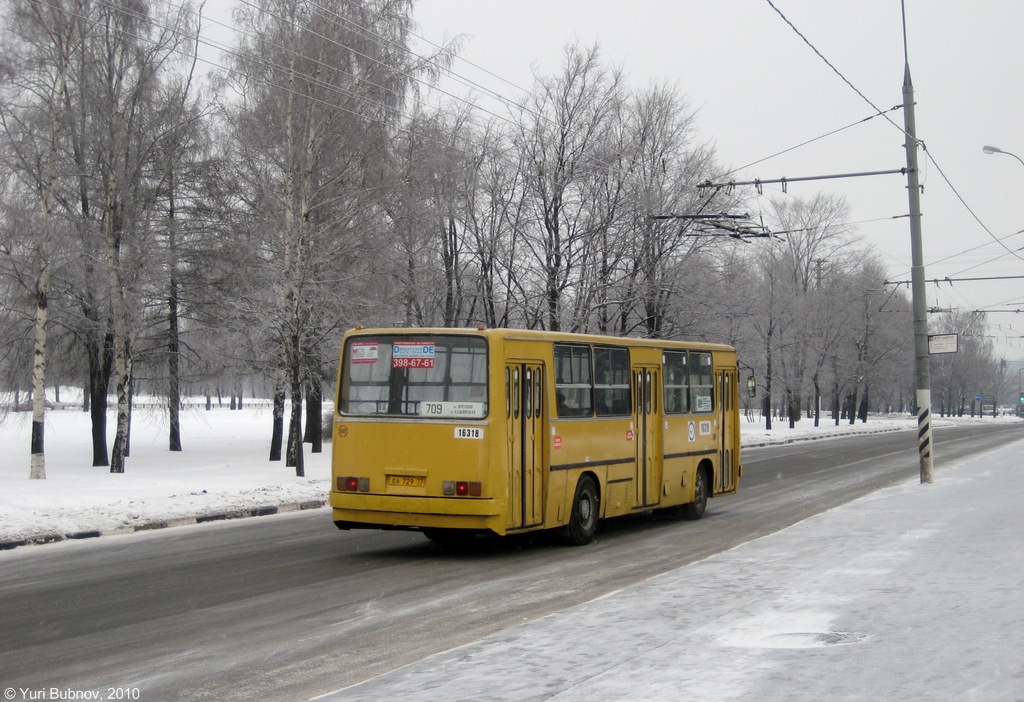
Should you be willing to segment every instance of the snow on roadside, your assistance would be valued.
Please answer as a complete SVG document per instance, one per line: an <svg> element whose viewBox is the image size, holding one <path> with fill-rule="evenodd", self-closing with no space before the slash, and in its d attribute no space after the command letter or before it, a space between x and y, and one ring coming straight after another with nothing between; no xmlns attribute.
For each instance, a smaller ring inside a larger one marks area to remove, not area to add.
<svg viewBox="0 0 1024 702"><path fill-rule="evenodd" d="M269 508L323 505L328 491L330 444L325 444L323 454L305 453L305 478L296 478L295 469L268 460L271 413L267 408L235 410L216 408L210 411L191 411L182 415L182 452L168 452L166 417L161 411L136 410L132 426L131 451L124 474L111 474L106 467L93 467L88 414L72 410L58 410L47 413L46 442L46 480L30 480L28 451L31 420L29 413L10 414L0 426L0 455L7 456L0 468L0 544L55 535L93 535L154 528L207 516L240 516L270 512Z"/></svg>

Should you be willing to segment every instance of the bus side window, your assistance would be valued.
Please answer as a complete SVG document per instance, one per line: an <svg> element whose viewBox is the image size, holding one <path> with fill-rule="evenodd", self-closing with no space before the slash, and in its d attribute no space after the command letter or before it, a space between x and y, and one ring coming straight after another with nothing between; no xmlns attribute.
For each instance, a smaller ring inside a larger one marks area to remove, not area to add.
<svg viewBox="0 0 1024 702"><path fill-rule="evenodd" d="M533 394L534 390L533 377L533 373L531 368L527 367L525 370L523 383L524 387L524 406L523 415L527 418L532 418L533 414L533 410L534 398Z"/></svg>
<svg viewBox="0 0 1024 702"><path fill-rule="evenodd" d="M542 381L543 377L542 373L539 370L534 373L534 395L535 399L534 406L534 418L540 418L542 414L543 400L544 395L543 394L544 390Z"/></svg>
<svg viewBox="0 0 1024 702"><path fill-rule="evenodd" d="M594 348L594 402L597 416L624 416L631 413L630 400L630 361L628 349L608 348Z"/></svg>
<svg viewBox="0 0 1024 702"><path fill-rule="evenodd" d="M520 369L516 366L512 372L512 403L513 409L512 414L513 418L518 419L520 415L520 404L521 400L520 385Z"/></svg>
<svg viewBox="0 0 1024 702"><path fill-rule="evenodd" d="M652 371L644 369L643 373L644 379L644 403L643 412L646 414L651 414L656 407L653 400L653 392Z"/></svg>
<svg viewBox="0 0 1024 702"><path fill-rule="evenodd" d="M559 417L569 417L592 416L591 356L589 347L581 345L556 344L554 348L554 357L556 388L556 410Z"/></svg>
<svg viewBox="0 0 1024 702"><path fill-rule="evenodd" d="M696 413L712 412L714 408L713 396L714 392L714 383L712 357L709 352L690 352L690 359L691 385L690 390L692 411Z"/></svg>
<svg viewBox="0 0 1024 702"><path fill-rule="evenodd" d="M666 351L663 355L663 381L664 409L667 414L686 414L689 410L689 395L688 390L689 382L686 352Z"/></svg>

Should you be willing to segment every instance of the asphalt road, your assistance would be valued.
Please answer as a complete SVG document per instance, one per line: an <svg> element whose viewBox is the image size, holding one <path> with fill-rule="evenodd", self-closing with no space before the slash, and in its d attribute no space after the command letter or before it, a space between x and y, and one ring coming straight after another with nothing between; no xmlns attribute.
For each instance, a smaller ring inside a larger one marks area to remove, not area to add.
<svg viewBox="0 0 1024 702"><path fill-rule="evenodd" d="M738 545L890 484L917 477L919 468L913 430L744 450L740 494L711 501L703 521L677 522L646 516L605 522L591 546L565 547L549 537L487 539L470 549L441 548L415 533L334 530L327 509L79 542L32 547L5 554L0 563L0 683L7 699L23 699L25 691L94 691L97 699L184 700L308 699L522 622L532 620ZM942 466L1020 438L1018 423L936 428L936 481L942 481Z"/></svg>

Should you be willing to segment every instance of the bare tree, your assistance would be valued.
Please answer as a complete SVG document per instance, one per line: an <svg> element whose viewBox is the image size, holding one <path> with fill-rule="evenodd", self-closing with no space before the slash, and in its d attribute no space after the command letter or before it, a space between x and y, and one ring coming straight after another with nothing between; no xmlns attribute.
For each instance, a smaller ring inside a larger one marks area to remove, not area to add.
<svg viewBox="0 0 1024 702"><path fill-rule="evenodd" d="M781 241L775 245L781 250L777 259L782 268L782 292L789 322L780 329L780 365L784 385L786 410L791 428L803 413L802 399L810 361L811 338L820 331L811 323L815 316L812 311L821 301L821 297L812 293L820 271L820 263L839 256L850 244L847 234L848 207L842 198L819 194L808 200L794 199L772 201L773 230L781 233Z"/></svg>
<svg viewBox="0 0 1024 702"><path fill-rule="evenodd" d="M713 297L709 288L714 280L707 273L710 253L718 246L700 232L693 219L658 220L654 216L698 214L729 209L735 200L718 191L708 196L699 192L696 185L708 179L715 168L712 149L696 143L695 113L675 90L667 87L653 87L631 96L625 127L626 139L621 160L627 175L628 194L624 201L620 239L621 274L609 278L608 271L617 269L618 265L607 266L616 257L602 246L602 279L621 280L621 285L610 287L618 299L618 320L613 327L619 334L632 334L638 329L647 337L677 336L693 330L695 309L673 308L673 304L689 294L710 305ZM608 328L603 319L600 328Z"/></svg>
<svg viewBox="0 0 1024 702"><path fill-rule="evenodd" d="M460 186L465 198L460 218L475 265L476 280L475 287L483 323L491 327L509 326L514 323L529 326L520 313L525 305L520 277L519 257L526 205L523 161L512 148L507 132L492 121L479 135L473 145L472 164L463 171L465 182Z"/></svg>
<svg viewBox="0 0 1024 702"><path fill-rule="evenodd" d="M90 83L81 87L95 90L93 126L104 126L94 134L97 181L97 199L102 209L103 258L108 281L117 405L117 424L110 465L111 473L125 472L125 459L130 453L129 435L134 355L139 297L135 289L141 278L138 271L150 260L152 219L158 215L157 197L170 178L177 155L176 149L159 149L168 131L176 129L182 118L181 111L163 112L158 100L163 79L190 36L191 7L169 8L158 17L152 17L149 5L142 2L121 7L102 5L96 8L95 20L100 30L88 49L86 67L91 74ZM142 264L126 267L125 254Z"/></svg>
<svg viewBox="0 0 1024 702"><path fill-rule="evenodd" d="M26 257L18 263L18 252L9 244L0 246L0 254L8 260L12 279L28 292L34 303L34 348L32 368L33 410L30 478L45 479L45 455L44 426L48 328L55 242L61 224L60 181L66 170L61 158L67 147L68 108L66 97L77 50L83 39L73 8L25 1L11 3L4 29L4 49L0 59L0 124L4 127L4 166L18 178L21 190L31 194L37 216L26 216L20 220L32 233L22 238L17 246Z"/></svg>
<svg viewBox="0 0 1024 702"><path fill-rule="evenodd" d="M584 48L572 44L566 47L562 73L553 79L538 79L531 99L521 117L518 145L529 161L530 175L527 181L533 215L537 222L524 239L534 260L543 301L546 326L555 331L566 325L564 306L567 291L577 286L593 252L593 234L601 225L594 207L592 179L606 172L613 165L602 159L607 155L600 148L607 138L623 99L623 78L620 72L607 70L600 64L598 47Z"/></svg>
<svg viewBox="0 0 1024 702"><path fill-rule="evenodd" d="M944 354L933 358L932 382L940 403L940 411L943 415L960 416L966 413L973 415L981 410L974 397L980 394L983 399L981 404L991 404L997 406L1009 383L1005 360L996 357L985 313L950 311L935 315L934 331L941 334L956 334L958 338L958 351L954 354Z"/></svg>
<svg viewBox="0 0 1024 702"><path fill-rule="evenodd" d="M287 459L302 476L301 426L303 389L311 372L321 373L320 351L311 346L337 324L338 310L326 300L339 294L336 285L328 291L323 275L342 276L360 267L354 264L355 222L373 222L372 212L379 212L380 189L387 184L388 146L414 75L428 68L407 51L411 6L410 0L378 0L311 2L304 0L265 0L240 7L237 17L244 32L232 62L232 84L241 96L228 106L238 150L248 156L239 166L250 171L244 178L257 185L246 204L258 232L264 234L262 264L274 272L268 278L276 288L270 297L274 343L277 349L275 405L270 460L280 460L286 390L291 399ZM380 232L380 224L374 224L369 232ZM349 250L338 246L342 236Z"/></svg>

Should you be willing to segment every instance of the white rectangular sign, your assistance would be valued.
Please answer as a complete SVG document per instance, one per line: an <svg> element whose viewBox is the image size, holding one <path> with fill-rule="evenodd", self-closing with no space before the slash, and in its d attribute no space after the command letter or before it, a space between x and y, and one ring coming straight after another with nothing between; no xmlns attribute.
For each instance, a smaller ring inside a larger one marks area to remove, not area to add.
<svg viewBox="0 0 1024 702"><path fill-rule="evenodd" d="M950 353L957 353L958 349L958 334L951 334L929 335L928 342L929 354L932 355Z"/></svg>

